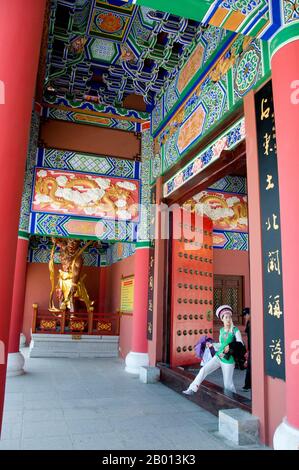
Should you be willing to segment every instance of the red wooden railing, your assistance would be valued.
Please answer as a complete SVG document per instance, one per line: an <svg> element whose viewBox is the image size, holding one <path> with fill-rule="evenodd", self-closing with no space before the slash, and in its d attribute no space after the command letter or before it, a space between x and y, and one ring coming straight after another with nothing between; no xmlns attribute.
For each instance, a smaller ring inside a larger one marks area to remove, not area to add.
<svg viewBox="0 0 299 470"><path fill-rule="evenodd" d="M120 314L89 312L91 313L76 313L72 315L63 311L54 313L44 310L39 310L37 304L33 304L33 310L32 333L63 334L75 334L117 336L119 335L120 318Z"/></svg>

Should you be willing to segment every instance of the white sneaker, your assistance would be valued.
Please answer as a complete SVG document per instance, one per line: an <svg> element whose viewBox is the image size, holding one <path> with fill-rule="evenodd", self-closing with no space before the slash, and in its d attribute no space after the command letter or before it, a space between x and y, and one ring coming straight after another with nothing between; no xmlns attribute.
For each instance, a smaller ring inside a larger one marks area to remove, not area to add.
<svg viewBox="0 0 299 470"><path fill-rule="evenodd" d="M187 389L187 390L182 391L183 394L191 396L192 395L196 393L191 389Z"/></svg>

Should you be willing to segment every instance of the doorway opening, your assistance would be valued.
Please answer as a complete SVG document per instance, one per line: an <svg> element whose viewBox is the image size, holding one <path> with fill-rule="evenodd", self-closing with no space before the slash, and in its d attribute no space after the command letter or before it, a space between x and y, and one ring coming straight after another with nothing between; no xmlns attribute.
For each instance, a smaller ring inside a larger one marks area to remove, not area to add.
<svg viewBox="0 0 299 470"><path fill-rule="evenodd" d="M210 165L191 186L179 188L177 196L167 203L176 203L195 214L199 202L203 211L203 218L211 222L211 241L204 240L193 257L192 279L189 271L185 281L177 282L174 273L176 269L187 269L174 258L179 254L171 238L168 243L166 283L167 287L167 308L164 313L164 368L162 372L162 381L178 391L189 385L199 370L201 361L195 355L194 346L203 335L213 338L213 342L219 342L219 332L223 324L215 316L216 307L223 304L232 306L234 325L240 330L244 344L248 347L244 318L241 313L245 307L250 308L249 249L249 228L247 206L246 163L246 151L244 142L230 152L223 152L218 161ZM236 364L234 375L236 394L224 390L221 368L208 376L192 400L217 415L219 409L237 407L251 411L251 390L244 390L246 370ZM191 257L181 250L181 259ZM202 231L208 236L209 228ZM181 355L181 362L177 359Z"/></svg>

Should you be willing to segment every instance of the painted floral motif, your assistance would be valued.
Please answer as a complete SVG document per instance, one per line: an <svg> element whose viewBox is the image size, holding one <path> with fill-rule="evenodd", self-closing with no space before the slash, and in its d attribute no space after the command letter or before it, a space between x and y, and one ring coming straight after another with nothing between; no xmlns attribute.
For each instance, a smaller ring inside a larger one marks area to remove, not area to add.
<svg viewBox="0 0 299 470"><path fill-rule="evenodd" d="M255 84L258 74L260 61L261 59L256 48L252 47L242 55L239 62L237 67L235 79L236 91L242 96Z"/></svg>
<svg viewBox="0 0 299 470"><path fill-rule="evenodd" d="M285 23L288 23L299 19L299 0L284 0L284 17Z"/></svg>
<svg viewBox="0 0 299 470"><path fill-rule="evenodd" d="M79 37L75 39L71 42L70 49L70 50L73 54L78 55L82 54L84 52L84 48L87 41L87 38L83 36L84 37Z"/></svg>
<svg viewBox="0 0 299 470"><path fill-rule="evenodd" d="M241 121L240 130L240 135L242 139L244 139L246 135L246 133L245 120L243 120Z"/></svg>
<svg viewBox="0 0 299 470"><path fill-rule="evenodd" d="M200 158L197 158L194 162L192 166L192 171L193 175L197 174L201 169L203 167L203 163Z"/></svg>
<svg viewBox="0 0 299 470"><path fill-rule="evenodd" d="M177 91L176 80L174 80L167 89L165 93L165 104L166 112L170 111L171 109L176 103L178 99L179 95Z"/></svg>
<svg viewBox="0 0 299 470"><path fill-rule="evenodd" d="M221 6L230 10L239 11L245 15L251 12L262 2L258 0L225 0L222 4Z"/></svg>
<svg viewBox="0 0 299 470"><path fill-rule="evenodd" d="M184 181L183 178L183 174L179 174L174 180L174 183L176 188L180 186Z"/></svg>
<svg viewBox="0 0 299 470"><path fill-rule="evenodd" d="M215 145L214 144L212 148L213 154L213 158L219 158L220 155L223 150L227 148L227 136L224 136L224 137L218 140Z"/></svg>
<svg viewBox="0 0 299 470"><path fill-rule="evenodd" d="M109 13L102 13L98 15L96 19L96 23L99 29L104 32L109 33L115 33L121 30L123 26L123 21L121 17L111 12L107 12Z"/></svg>

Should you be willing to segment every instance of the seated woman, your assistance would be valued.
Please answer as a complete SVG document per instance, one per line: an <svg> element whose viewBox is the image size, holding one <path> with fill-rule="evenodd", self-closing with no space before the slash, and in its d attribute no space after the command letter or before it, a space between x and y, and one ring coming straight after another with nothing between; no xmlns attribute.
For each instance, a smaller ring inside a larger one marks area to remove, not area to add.
<svg viewBox="0 0 299 470"><path fill-rule="evenodd" d="M234 357L231 354L228 358L224 356L229 352L229 344L235 340L235 341L243 343L240 331L237 327L234 327L232 320L232 308L227 305L221 305L216 312L216 316L222 320L224 326L220 331L219 343L212 345L217 351L214 357L207 364L203 366L198 374L186 391L185 389L182 393L186 395L192 395L197 392L198 389L205 377L221 367L224 381L224 389L234 392L236 391L233 381L233 376L235 365Z"/></svg>

